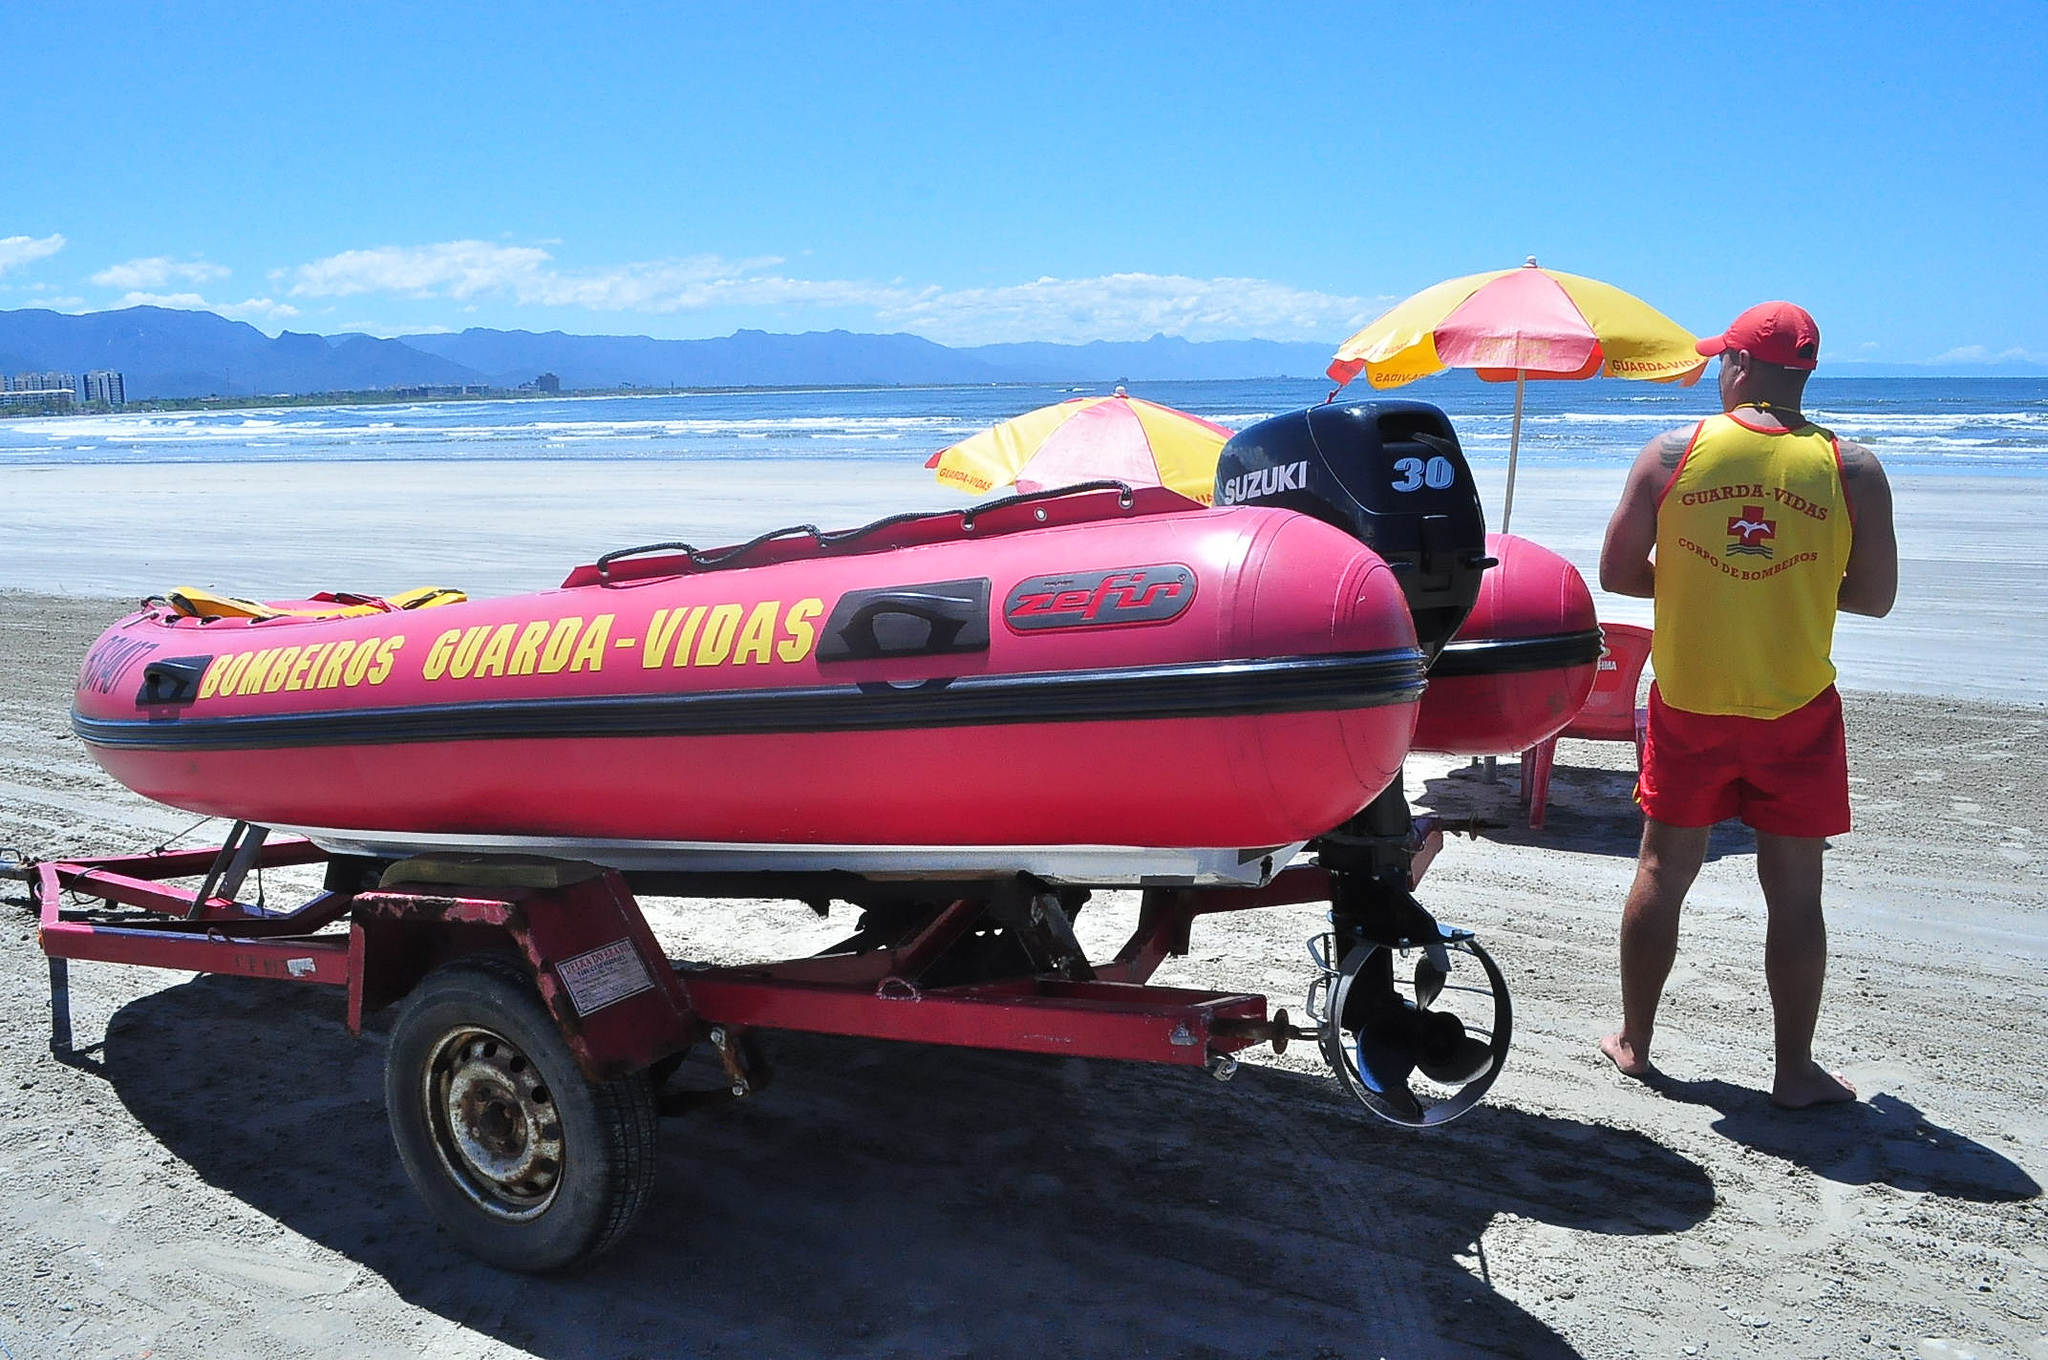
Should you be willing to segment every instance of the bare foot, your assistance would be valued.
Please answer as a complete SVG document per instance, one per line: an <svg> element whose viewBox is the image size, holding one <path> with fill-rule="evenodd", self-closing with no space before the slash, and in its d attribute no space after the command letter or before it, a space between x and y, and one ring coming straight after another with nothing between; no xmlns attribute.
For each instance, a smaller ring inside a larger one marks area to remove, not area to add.
<svg viewBox="0 0 2048 1360"><path fill-rule="evenodd" d="M1599 1048L1622 1075L1640 1079L1651 1075L1655 1070L1645 1055L1639 1054L1633 1045L1626 1042L1622 1034L1616 1033L1600 1040Z"/></svg>
<svg viewBox="0 0 2048 1360"><path fill-rule="evenodd" d="M1805 1073L1781 1074L1774 1083L1771 1099L1773 1105L1786 1109L1801 1109L1856 1101L1856 1089L1839 1074L1828 1072L1817 1063L1809 1062Z"/></svg>

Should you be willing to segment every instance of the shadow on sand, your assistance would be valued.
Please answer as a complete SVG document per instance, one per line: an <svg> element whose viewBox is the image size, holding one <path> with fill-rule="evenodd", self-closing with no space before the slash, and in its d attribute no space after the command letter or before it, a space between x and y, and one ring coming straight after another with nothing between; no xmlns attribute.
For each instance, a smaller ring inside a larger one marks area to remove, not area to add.
<svg viewBox="0 0 2048 1360"><path fill-rule="evenodd" d="M1518 799L1520 774L1515 762L1505 759L1497 765L1494 782L1486 782L1482 767L1464 766L1427 781L1416 807L1449 818L1476 817L1490 824L1480 835L1502 845L1530 846L1633 859L1638 852L1643 817L1633 801L1634 773L1622 770L1554 765L1544 828L1531 830ZM1755 854L1754 833L1732 818L1715 826L1709 836L1706 861Z"/></svg>
<svg viewBox="0 0 2048 1360"><path fill-rule="evenodd" d="M1682 1081L1654 1074L1644 1084L1669 1099L1713 1108L1722 1115L1711 1127L1728 1138L1846 1185L1879 1184L1982 1203L2021 1201L2041 1194L2041 1186L2021 1167L1993 1149L1935 1123L1913 1105L1883 1092L1854 1103L1792 1113L1772 1108L1765 1093L1714 1079Z"/></svg>
<svg viewBox="0 0 2048 1360"><path fill-rule="evenodd" d="M548 1358L667 1354L1315 1356L1571 1356L1558 1335L1491 1288L1476 1241L1500 1213L1617 1236L1682 1232L1711 1213L1715 1190L1701 1167L1638 1133L1487 1105L1428 1137L1377 1123L1321 1079L1248 1066L1227 1089L1196 1073L1134 1065L785 1035L765 1045L783 1080L755 1098L664 1124L661 1181L648 1216L621 1250L568 1277L537 1281L500 1273L458 1254L425 1219L390 1149L381 1103L382 1040L354 1041L341 1026L339 996L286 984L203 977L132 1002L115 1015L92 1062L142 1124L210 1184L384 1277L405 1300L489 1337Z"/></svg>

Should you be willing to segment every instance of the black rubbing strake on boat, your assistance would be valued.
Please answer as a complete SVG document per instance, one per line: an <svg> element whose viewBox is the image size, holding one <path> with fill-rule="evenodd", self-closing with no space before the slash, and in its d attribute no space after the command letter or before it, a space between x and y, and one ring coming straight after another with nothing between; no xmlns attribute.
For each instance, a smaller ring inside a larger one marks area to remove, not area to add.
<svg viewBox="0 0 2048 1360"><path fill-rule="evenodd" d="M1384 706L1416 700L1424 686L1424 658L1412 647L1382 652L959 678L906 689L866 689L850 686L514 700L296 714L108 720L72 715L72 729L82 740L105 747L220 750L506 739L737 735L1230 716Z"/></svg>
<svg viewBox="0 0 2048 1360"><path fill-rule="evenodd" d="M1596 663L1604 647L1598 628L1567 633L1510 639L1479 639L1450 642L1429 666L1432 679L1527 672Z"/></svg>

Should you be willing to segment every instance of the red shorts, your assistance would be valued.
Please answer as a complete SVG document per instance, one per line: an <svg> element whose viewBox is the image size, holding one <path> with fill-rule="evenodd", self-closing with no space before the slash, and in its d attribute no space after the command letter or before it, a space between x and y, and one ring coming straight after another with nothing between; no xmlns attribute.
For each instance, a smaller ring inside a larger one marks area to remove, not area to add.
<svg viewBox="0 0 2048 1360"><path fill-rule="evenodd" d="M1735 816L1756 830L1784 836L1823 838L1850 830L1846 744L1840 697L1833 685L1801 708L1774 719L1694 713L1665 706L1653 682L1648 705L1648 724L1636 799L1647 816L1672 826L1705 827Z"/></svg>

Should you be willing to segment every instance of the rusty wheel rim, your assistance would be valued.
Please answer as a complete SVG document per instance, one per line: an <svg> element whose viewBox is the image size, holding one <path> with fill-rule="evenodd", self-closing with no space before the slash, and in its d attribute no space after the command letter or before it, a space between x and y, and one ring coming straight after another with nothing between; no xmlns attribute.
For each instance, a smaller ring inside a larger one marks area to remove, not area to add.
<svg viewBox="0 0 2048 1360"><path fill-rule="evenodd" d="M422 1096L435 1147L451 1180L482 1210L509 1221L527 1221L547 1211L559 1188L564 1159L564 1139L559 1111L541 1074L519 1048L497 1033L473 1025L448 1030L434 1046L424 1072Z"/></svg>

